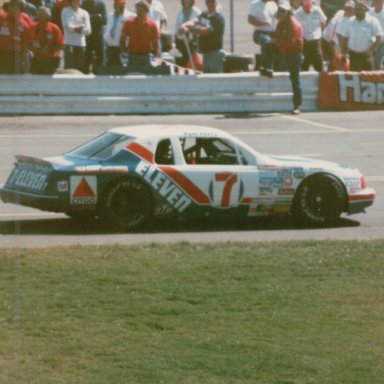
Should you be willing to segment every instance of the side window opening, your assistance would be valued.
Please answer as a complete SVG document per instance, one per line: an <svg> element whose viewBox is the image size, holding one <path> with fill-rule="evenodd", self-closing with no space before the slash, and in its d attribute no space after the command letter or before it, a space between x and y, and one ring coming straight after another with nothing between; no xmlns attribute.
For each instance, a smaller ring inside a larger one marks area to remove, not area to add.
<svg viewBox="0 0 384 384"><path fill-rule="evenodd" d="M172 146L170 139L164 139L159 142L156 149L155 157L155 161L157 164L168 165L174 165L174 158Z"/></svg>
<svg viewBox="0 0 384 384"><path fill-rule="evenodd" d="M180 139L184 158L187 164L212 165L239 165L240 163L235 146L227 140L219 138L214 138L184 137Z"/></svg>

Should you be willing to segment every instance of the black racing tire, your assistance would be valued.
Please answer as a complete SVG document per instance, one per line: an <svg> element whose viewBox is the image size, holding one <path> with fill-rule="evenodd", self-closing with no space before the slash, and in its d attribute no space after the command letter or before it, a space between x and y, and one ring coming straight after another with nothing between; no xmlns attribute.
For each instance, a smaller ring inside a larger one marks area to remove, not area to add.
<svg viewBox="0 0 384 384"><path fill-rule="evenodd" d="M302 182L297 191L294 199L293 212L296 223L300 226L325 226L335 224L346 207L346 192L344 187L336 177L328 174L320 174L308 178Z"/></svg>
<svg viewBox="0 0 384 384"><path fill-rule="evenodd" d="M100 218L103 224L107 225L111 230L126 231L132 231L142 228L147 224L152 212L152 200L150 192L147 186L138 180L132 179L124 179L110 185L103 195L100 212Z"/></svg>

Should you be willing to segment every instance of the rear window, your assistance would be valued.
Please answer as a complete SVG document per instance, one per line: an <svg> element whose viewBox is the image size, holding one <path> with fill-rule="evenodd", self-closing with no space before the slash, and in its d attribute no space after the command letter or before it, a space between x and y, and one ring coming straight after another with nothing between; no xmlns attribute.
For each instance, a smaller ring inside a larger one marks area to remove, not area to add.
<svg viewBox="0 0 384 384"><path fill-rule="evenodd" d="M101 135L65 154L68 156L86 159L104 160L114 155L127 146L134 140L134 138L116 133L110 132L106 132Z"/></svg>

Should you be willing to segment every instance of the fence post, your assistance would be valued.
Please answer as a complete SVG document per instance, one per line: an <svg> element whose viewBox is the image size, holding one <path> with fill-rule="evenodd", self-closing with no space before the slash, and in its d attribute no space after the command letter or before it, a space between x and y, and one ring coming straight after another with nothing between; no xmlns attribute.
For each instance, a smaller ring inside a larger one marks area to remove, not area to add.
<svg viewBox="0 0 384 384"><path fill-rule="evenodd" d="M231 53L234 53L235 49L234 44L234 0L230 0L230 45Z"/></svg>

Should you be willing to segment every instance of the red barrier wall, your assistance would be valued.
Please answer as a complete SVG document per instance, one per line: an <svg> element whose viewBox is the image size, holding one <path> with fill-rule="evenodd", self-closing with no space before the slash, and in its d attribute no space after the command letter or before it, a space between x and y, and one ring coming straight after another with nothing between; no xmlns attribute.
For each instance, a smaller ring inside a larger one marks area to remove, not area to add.
<svg viewBox="0 0 384 384"><path fill-rule="evenodd" d="M318 105L320 109L335 110L379 110L384 109L384 71L376 71L374 72L339 72L321 73L319 79L319 92Z"/></svg>

